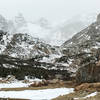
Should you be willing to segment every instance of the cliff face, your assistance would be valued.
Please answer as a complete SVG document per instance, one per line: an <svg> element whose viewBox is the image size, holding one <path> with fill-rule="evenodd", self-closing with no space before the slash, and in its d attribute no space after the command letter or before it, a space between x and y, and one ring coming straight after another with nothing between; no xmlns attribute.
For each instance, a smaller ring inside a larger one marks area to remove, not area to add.
<svg viewBox="0 0 100 100"><path fill-rule="evenodd" d="M76 69L75 73L76 77L76 81L79 83L90 82L100 82L100 60L99 62L100 58L100 13L97 17L97 21L93 23L88 27L72 37L72 38L64 43L61 47L62 49L62 53L67 56L64 56L68 59L66 60L71 59L73 59L72 63L68 66L73 67L77 66L76 67Z"/></svg>
<svg viewBox="0 0 100 100"><path fill-rule="evenodd" d="M97 67L96 63L89 63L89 64L82 67L78 69L76 76L76 81L79 83L94 82L100 82L100 65L98 66Z"/></svg>

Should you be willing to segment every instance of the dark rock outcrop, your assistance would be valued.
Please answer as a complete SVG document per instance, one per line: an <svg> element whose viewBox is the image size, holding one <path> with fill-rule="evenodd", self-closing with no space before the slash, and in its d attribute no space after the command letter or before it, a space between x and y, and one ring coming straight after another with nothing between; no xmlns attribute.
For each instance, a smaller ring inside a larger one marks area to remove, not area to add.
<svg viewBox="0 0 100 100"><path fill-rule="evenodd" d="M84 83L89 82L87 83L92 82L100 82L100 65L96 66L98 65L95 63L90 63L78 69L76 76L76 81L79 83Z"/></svg>
<svg viewBox="0 0 100 100"><path fill-rule="evenodd" d="M99 60L100 60L100 22L99 24L100 20L100 13L97 17L97 21L93 23L86 28L76 34L70 39L68 40L64 43L63 44L60 48L61 48L61 51L63 56L55 60L59 63L66 63L67 68L72 69L70 70L68 71L72 71L73 69L73 71L76 76L76 71L83 66L87 66L85 65L92 63L90 62L94 62L94 63ZM67 65L68 63L68 67Z"/></svg>
<svg viewBox="0 0 100 100"><path fill-rule="evenodd" d="M70 78L70 75L67 70L54 69L50 69L50 67L55 67L55 65L49 63L34 61L34 59L30 59L24 60L17 58L12 57L5 55L0 55L0 77L7 77L9 75L14 75L17 79L21 80L25 78L25 76L35 77L39 78L43 78L46 79L51 78L51 79L56 77L56 74L59 74L63 76L66 80Z"/></svg>

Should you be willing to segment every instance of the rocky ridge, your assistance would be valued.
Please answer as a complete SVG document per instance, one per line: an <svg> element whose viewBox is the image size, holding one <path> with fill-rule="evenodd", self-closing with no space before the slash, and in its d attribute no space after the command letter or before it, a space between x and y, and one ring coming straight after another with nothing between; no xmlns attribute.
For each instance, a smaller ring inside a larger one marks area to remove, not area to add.
<svg viewBox="0 0 100 100"><path fill-rule="evenodd" d="M85 66L89 66L89 64L98 62L100 59L100 23L99 18L100 20L100 15L97 16L97 21L93 23L89 26L75 35L70 39L63 44L60 48L61 48L62 55L63 56L55 60L58 61L56 62L63 64L61 65L65 64L67 68L68 66L69 70L69 71L73 72L74 77L75 76L77 71L82 68L84 69ZM85 73L79 73L83 75L86 73L83 71ZM94 70L96 70L95 67ZM85 75L84 77L86 77ZM88 74L87 75L88 77Z"/></svg>

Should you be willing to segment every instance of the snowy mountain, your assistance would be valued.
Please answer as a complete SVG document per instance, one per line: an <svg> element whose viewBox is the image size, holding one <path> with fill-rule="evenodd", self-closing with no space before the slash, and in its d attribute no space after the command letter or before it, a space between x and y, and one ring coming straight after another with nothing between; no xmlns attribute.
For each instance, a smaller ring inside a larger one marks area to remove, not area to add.
<svg viewBox="0 0 100 100"><path fill-rule="evenodd" d="M99 48L99 25L100 25L98 20L88 27L81 31L80 30L87 26L89 24L90 24L93 19L95 20L96 19L89 16L84 18L84 16L82 17L76 18L78 17L74 17L73 20L65 21L59 25L57 24L53 26L54 25L49 24L49 22L45 19L43 18L37 21L33 22L27 22L21 13L17 16L16 16L14 20L10 21L4 20L6 18L0 18L3 20L1 25L4 25L6 29L3 29L3 27L1 27L1 30L5 30L5 31L0 31L0 54L1 54L13 57L20 59L25 59L23 60L34 58L35 61L40 61L38 62L43 64L38 66L47 69L53 69L68 70L73 73L75 73L79 67L81 62L90 55L92 49L96 49ZM69 38L68 35L68 31L71 35L71 32L75 32L80 31L80 32L75 35L70 39L64 43L63 42ZM56 44L56 45L63 43L64 44L59 47L55 46L52 46ZM80 58L79 54L85 55L81 57ZM6 30L7 29L7 32L5 32ZM78 55L78 59L77 57Z"/></svg>
<svg viewBox="0 0 100 100"><path fill-rule="evenodd" d="M93 22L94 22L96 18L96 14L94 12L93 14L79 15L76 16L71 18L71 19L62 21L55 24L54 23L50 23L44 18L40 18L39 20L32 22L34 21L28 22L30 21L26 21L26 20L22 14L18 14L13 20L8 20L2 16L0 18L0 29L6 32L8 32L12 34L21 33L27 33L33 37L41 39L45 41L51 45L55 45L59 46L60 45L70 38L75 34L85 28Z"/></svg>
<svg viewBox="0 0 100 100"><path fill-rule="evenodd" d="M87 65L92 62L93 64L93 62L97 62L99 60L100 54L100 15L98 15L97 20L86 28L76 34L70 39L68 40L60 46L62 53L62 57L61 57L57 59L56 60L56 64L57 62L59 63L66 66L69 70L70 71L74 73L76 73L77 70L81 67Z"/></svg>
<svg viewBox="0 0 100 100"><path fill-rule="evenodd" d="M79 32L90 25L91 23L96 21L96 18L97 14L95 13L91 13L93 14L87 14L79 15L75 16L68 20L65 20L61 22L57 23L53 29L54 30L51 30L52 37L50 41L51 41L51 44L55 43L53 44L58 45L60 45L65 42L65 41L69 39L77 33Z"/></svg>
<svg viewBox="0 0 100 100"><path fill-rule="evenodd" d="M58 50L56 50L56 47L54 47L48 44L44 43L44 41L40 40L37 38L35 38L25 33L24 35L23 33L13 34L6 33L2 31L0 33L0 54L10 55L8 56L10 56L19 58L24 59L32 58L37 56L40 57L40 56L43 57L48 56L54 54L56 55L59 54Z"/></svg>

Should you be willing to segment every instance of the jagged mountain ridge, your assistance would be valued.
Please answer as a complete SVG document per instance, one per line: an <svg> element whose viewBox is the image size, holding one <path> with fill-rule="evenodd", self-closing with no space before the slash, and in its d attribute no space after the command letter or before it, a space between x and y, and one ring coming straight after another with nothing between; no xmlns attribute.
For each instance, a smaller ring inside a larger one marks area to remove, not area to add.
<svg viewBox="0 0 100 100"><path fill-rule="evenodd" d="M55 45L56 44L57 40L60 45L61 45L67 40L68 40L73 36L85 28L89 26L92 22L96 21L96 18L97 14L96 13L93 13L89 14L85 14L74 16L68 20L65 20L57 24L55 28L53 30L54 36L53 41L55 41ZM55 40L54 39L56 39L56 37L59 39Z"/></svg>
<svg viewBox="0 0 100 100"><path fill-rule="evenodd" d="M88 27L83 30L75 35L70 39L63 44L62 46L65 47L70 47L74 48L76 45L78 48L78 45L85 45L85 43L90 43L91 41L90 47L95 46L99 46L100 31L100 23L97 19L97 21L93 23Z"/></svg>
<svg viewBox="0 0 100 100"><path fill-rule="evenodd" d="M27 34L21 34L23 33L16 34L12 34L6 33L2 31L0 33L0 39L1 37L0 43L1 51L0 49L0 54L3 54L8 55L14 57L20 58L22 59L26 59L31 58L37 56L41 56L43 57L48 56L52 54L59 54L56 49L56 48L48 44L47 45L44 41L37 39L39 38L34 38L31 36Z"/></svg>

